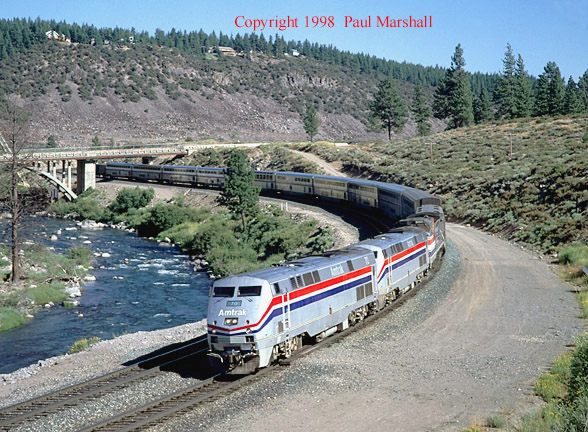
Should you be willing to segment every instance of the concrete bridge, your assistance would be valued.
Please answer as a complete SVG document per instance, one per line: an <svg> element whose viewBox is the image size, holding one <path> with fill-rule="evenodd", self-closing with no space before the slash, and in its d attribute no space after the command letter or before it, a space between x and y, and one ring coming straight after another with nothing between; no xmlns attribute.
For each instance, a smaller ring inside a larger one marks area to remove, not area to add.
<svg viewBox="0 0 588 432"><path fill-rule="evenodd" d="M135 158L142 158L143 163L148 164L159 156L189 155L196 151L208 148L225 147L256 147L267 143L206 144L189 144L166 143L162 144L121 147L106 147L82 149L33 149L24 151L19 154L19 161L31 164L28 169L36 172L55 186L69 199L76 199L77 195L90 188L94 188L96 179L96 163L98 159ZM0 163L6 163L13 159L9 149L4 143L0 157ZM75 162L76 174L76 190L72 190L72 169Z"/></svg>

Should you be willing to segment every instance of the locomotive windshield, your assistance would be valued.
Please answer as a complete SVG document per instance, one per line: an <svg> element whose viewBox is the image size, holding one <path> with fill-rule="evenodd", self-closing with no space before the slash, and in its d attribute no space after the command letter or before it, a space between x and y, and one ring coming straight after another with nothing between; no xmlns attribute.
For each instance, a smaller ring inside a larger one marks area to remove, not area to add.
<svg viewBox="0 0 588 432"><path fill-rule="evenodd" d="M243 296L260 296L262 287L260 286L240 286L238 290L238 296L242 297Z"/></svg>
<svg viewBox="0 0 588 432"><path fill-rule="evenodd" d="M231 287L215 286L213 292L213 297L233 297L235 288Z"/></svg>

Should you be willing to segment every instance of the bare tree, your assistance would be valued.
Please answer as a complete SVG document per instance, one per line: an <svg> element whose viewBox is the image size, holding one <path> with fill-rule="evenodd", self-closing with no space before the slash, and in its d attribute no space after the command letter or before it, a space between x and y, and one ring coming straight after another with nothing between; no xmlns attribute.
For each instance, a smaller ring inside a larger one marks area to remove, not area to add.
<svg viewBox="0 0 588 432"><path fill-rule="evenodd" d="M0 170L5 181L0 181L0 188L3 196L7 197L5 204L11 216L10 226L11 238L11 254L12 264L11 281L14 285L20 281L20 271L19 252L20 248L19 227L22 220L24 205L19 196L18 188L21 176L29 163L27 163L29 114L12 101L2 100L0 112L0 133L5 139L0 138L2 146L2 156L3 162Z"/></svg>

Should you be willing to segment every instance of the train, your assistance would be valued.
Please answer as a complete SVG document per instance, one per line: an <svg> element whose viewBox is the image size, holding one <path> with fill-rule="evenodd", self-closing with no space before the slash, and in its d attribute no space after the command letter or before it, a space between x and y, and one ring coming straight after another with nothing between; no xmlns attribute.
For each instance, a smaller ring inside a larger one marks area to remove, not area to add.
<svg viewBox="0 0 588 432"><path fill-rule="evenodd" d="M377 212L379 216L395 222L395 228L371 238L343 248L286 262L277 266L222 278L214 281L210 289L207 319L210 364L213 368L235 374L248 374L289 356L302 346L303 339L321 340L356 324L369 315L377 313L423 280L445 251L445 220L441 199L423 191L405 186L374 181L310 174L255 170L255 182L263 192L327 200ZM187 166L149 165L111 162L97 165L97 176L112 178L223 188L225 169Z"/></svg>

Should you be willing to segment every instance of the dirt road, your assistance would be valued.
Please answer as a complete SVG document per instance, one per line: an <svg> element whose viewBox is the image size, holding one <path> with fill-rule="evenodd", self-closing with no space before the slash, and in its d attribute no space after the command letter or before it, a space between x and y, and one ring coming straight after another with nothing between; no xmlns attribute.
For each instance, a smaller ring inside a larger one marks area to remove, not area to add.
<svg viewBox="0 0 588 432"><path fill-rule="evenodd" d="M263 430L288 431L320 430L325 431L358 430L381 431L454 431L478 421L483 424L489 413L503 411L507 413L530 400L533 382L584 328L584 321L578 317L579 309L572 294L543 260L506 242L473 229L449 224L448 236L454 244L436 278L447 272L456 276L451 288L441 293L440 282L435 279L399 309L369 328L298 362L276 380L260 384L239 392L205 414L196 413L172 426L180 431L197 420L204 430L221 431L225 430L240 431ZM424 305L437 295L443 297L437 304L427 309Z"/></svg>

